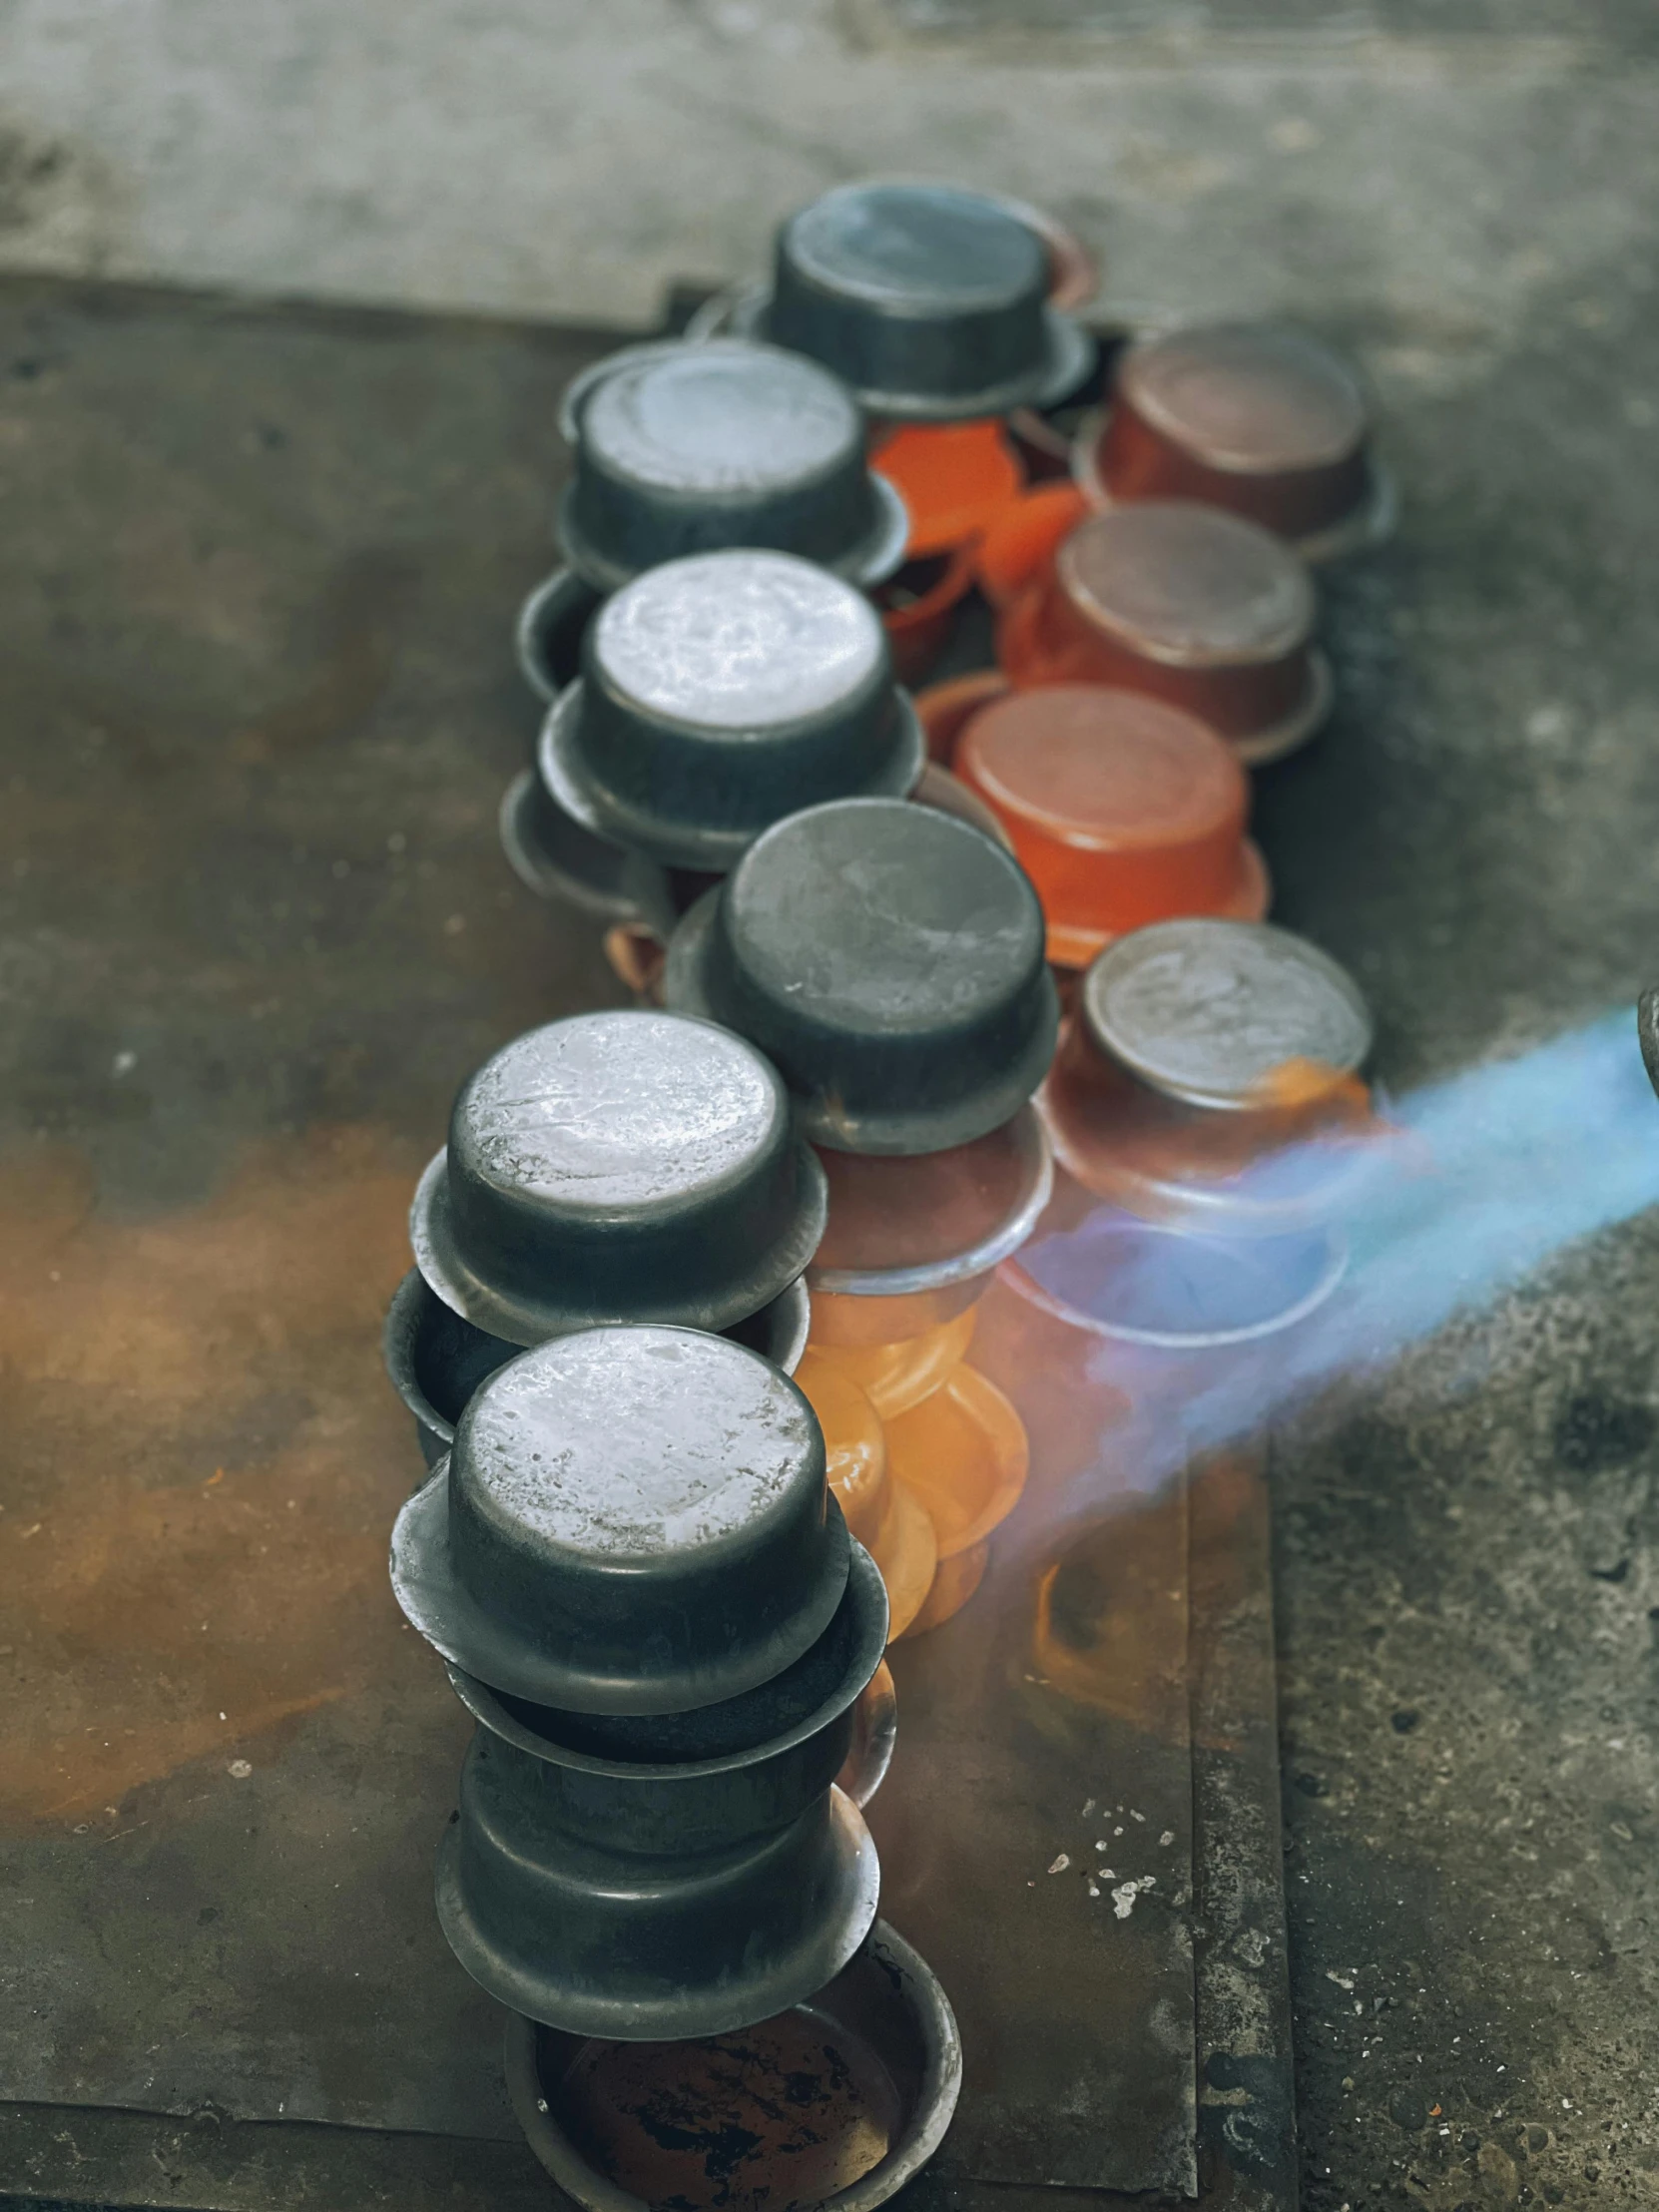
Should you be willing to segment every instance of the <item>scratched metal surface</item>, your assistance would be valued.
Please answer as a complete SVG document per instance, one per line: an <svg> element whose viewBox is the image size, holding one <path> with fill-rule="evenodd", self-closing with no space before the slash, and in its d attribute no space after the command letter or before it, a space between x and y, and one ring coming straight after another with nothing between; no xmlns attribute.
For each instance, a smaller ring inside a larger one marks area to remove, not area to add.
<svg viewBox="0 0 1659 2212"><path fill-rule="evenodd" d="M384 1582L386 1528L416 1468L412 1435L377 1367L378 1322L405 1260L404 1209L462 1076L536 1018L616 998L589 924L555 921L517 886L495 847L493 806L532 729L506 645L513 607L546 563L558 387L602 340L411 318L243 310L175 296L19 282L0 290L0 454L12 511L32 519L2 543L0 972L10 1016L0 1037L0 1334L9 1433L0 1528L9 1745L0 1794L0 2192L156 2207L502 2206L546 2200L500 2092L498 2017L446 1954L430 1906L430 1867L467 1731L434 1663L399 1622ZM1130 1466L1095 1461L1112 1398L1052 1387L1027 1320L1008 1302L986 1319L982 1357L1027 1405L1039 1468L989 1584L956 1623L900 1653L901 1753L876 1811L890 1915L942 1971L964 2021L970 2075L959 2124L923 2195L954 2206L1010 2191L1240 2192L1238 2113L1288 2141L1283 1933L1256 1946L1249 2002L1204 1917L1222 1875L1271 1922L1278 1906L1277 1828L1240 1873L1228 1790L1275 1804L1266 1553L1224 1588L1204 1583L1213 1482L1139 1507ZM1248 1708L1251 1737L1201 1721L1221 1684ZM1255 2050L1273 2080L1239 2089L1235 2054ZM1064 1489L1090 1471L1087 1512Z"/></svg>

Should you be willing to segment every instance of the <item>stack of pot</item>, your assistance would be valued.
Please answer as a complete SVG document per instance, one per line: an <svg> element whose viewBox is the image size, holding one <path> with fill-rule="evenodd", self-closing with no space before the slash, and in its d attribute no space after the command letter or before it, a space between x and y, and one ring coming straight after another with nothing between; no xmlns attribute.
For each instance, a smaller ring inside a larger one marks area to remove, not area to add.
<svg viewBox="0 0 1659 2212"><path fill-rule="evenodd" d="M833 803L794 814L756 839L732 873L695 903L671 938L664 986L668 1005L740 1031L778 1068L829 1181L828 1230L812 1267L811 1391L835 1372L838 1404L854 1386L870 1400L863 1429L882 1433L889 1473L927 1511L936 1544L932 1581L916 1551L879 1558L911 1632L947 1619L978 1586L990 1533L1016 1502L1028 1467L1025 1434L1009 1401L965 1360L977 1305L1000 1262L1019 1247L1048 1198L1051 1162L1030 1100L1051 1062L1057 1030L1057 998L1045 964L1042 914L1030 883L1011 856L965 824L914 807L871 799Z"/></svg>
<svg viewBox="0 0 1659 2212"><path fill-rule="evenodd" d="M877 2197L900 2185L943 2135L960 2074L948 2004L922 1962L875 1920L879 1868L859 1811L884 1774L895 1731L883 1582L828 1487L826 1437L809 1400L790 1379L808 1333L804 1273L826 1222L826 1181L773 1067L739 1035L670 1012L620 1009L561 1020L510 1043L461 1088L445 1146L420 1181L410 1219L416 1266L393 1300L385 1352L432 1471L399 1516L392 1543L392 1584L407 1618L440 1655L477 1726L437 1868L438 1915L458 1959L515 2016L509 2073L533 2143L567 2188L592 2205L606 2195L551 2103L544 2065L610 2047L718 2036L805 2004L886 1993L886 2028L912 2060L910 2105L871 2181Z"/></svg>
<svg viewBox="0 0 1659 2212"><path fill-rule="evenodd" d="M980 545L979 582L996 610L996 671L940 688L918 702L934 758L949 764L1001 819L1044 894L1056 963L1076 970L1124 928L1192 913L1260 919L1269 887L1226 863L1244 829L1243 783L1225 797L1220 768L1208 767L1209 807L1184 812L1122 770L1115 758L1155 716L1169 737L1179 716L1195 752L1199 727L1246 768L1264 767L1299 749L1326 723L1335 697L1331 668L1318 643L1313 569L1377 546L1393 526L1392 482L1375 452L1372 402L1355 368L1315 336L1279 324L1236 323L1165 332L1125 347L1111 368L1104 406L1085 417L1071 445L1072 484L1044 486L1001 509ZM1078 766L1080 724L1098 733L1099 767L1090 775Z"/></svg>
<svg viewBox="0 0 1659 2212"><path fill-rule="evenodd" d="M649 1005L555 1022L504 1048L465 1085L412 1212L415 1263L388 1317L386 1356L432 1471L397 1523L392 1579L478 1725L439 1869L439 1915L461 1961L522 2019L508 2072L532 2141L563 2187L594 2206L611 2199L559 2122L555 2082L610 2097L603 2048L673 2039L720 2034L867 1980L843 2016L900 2009L907 2124L859 2195L877 2203L930 2152L958 2078L948 2007L924 1965L875 1924L875 1856L858 1814L893 1739L883 1642L945 1621L970 1597L1027 1470L1020 1417L971 1357L981 1298L999 1270L1040 1311L1110 1336L1148 1283L1139 1261L1102 1277L1100 1241L1166 1238L1232 1256L1310 1244L1334 1281L1333 1150L1366 1126L1364 1005L1332 962L1262 922L1270 884L1248 830L1248 768L1300 744L1331 701L1305 562L1374 540L1390 512L1357 382L1308 341L1229 329L1134 348L1119 361L1103 421L1069 418L1093 393L1094 345L1065 314L1088 282L1072 242L1019 205L947 187L875 185L834 190L782 227L771 284L714 304L694 340L627 347L575 381L561 416L575 466L556 521L562 562L522 611L518 657L547 716L500 813L504 846L524 879L605 919L614 962ZM997 668L915 704L901 685L943 641L974 576L998 609ZM1076 480L1018 497L1024 469L1051 477L1074 431ZM1076 1000L1059 1054L1058 967Z"/></svg>
<svg viewBox="0 0 1659 2212"><path fill-rule="evenodd" d="M1256 1344L1313 1312L1338 1285L1347 1263L1341 1220L1345 1193L1380 1131L1362 1070L1374 1040L1371 1016L1358 986L1342 967L1306 939L1273 925L1198 918L1156 924L1125 935L1100 954L1084 976L1039 1105L1061 1169L1048 1213L1006 1277L1029 1300L1102 1337L1138 1349L1142 1369Z"/></svg>
<svg viewBox="0 0 1659 2212"><path fill-rule="evenodd" d="M929 763L908 696L894 686L889 645L864 591L900 561L907 525L901 500L865 462L865 420L854 396L827 369L767 343L719 340L631 347L595 365L567 395L563 414L575 464L556 524L565 564L532 593L519 620L518 651L525 678L549 710L532 765L511 783L500 810L503 845L526 882L631 930L665 934L684 905L768 824L801 803L864 793L892 793L967 814L996 835L995 819Z"/></svg>
<svg viewBox="0 0 1659 2212"><path fill-rule="evenodd" d="M1066 410L1084 393L1095 396L1096 343L1070 316L1093 295L1097 275L1077 241L1049 216L1019 201L951 186L877 183L836 187L788 220L778 233L772 281L721 296L693 322L694 334L735 329L792 349L835 371L868 411L872 465L902 496L910 518L903 565L876 588L899 672L912 682L936 661L973 583L983 534L1023 488L1028 465L1045 470L1054 435L1044 411Z"/></svg>

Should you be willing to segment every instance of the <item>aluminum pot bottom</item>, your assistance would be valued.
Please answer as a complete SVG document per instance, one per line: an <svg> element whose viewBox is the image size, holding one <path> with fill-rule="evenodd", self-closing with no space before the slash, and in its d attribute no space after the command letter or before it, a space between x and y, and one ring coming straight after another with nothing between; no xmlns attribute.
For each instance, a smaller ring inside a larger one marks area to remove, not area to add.
<svg viewBox="0 0 1659 2212"><path fill-rule="evenodd" d="M960 2090L962 2059L955 2019L942 1987L916 1951L878 1921L854 1959L815 1997L738 2035L676 2045L596 2043L513 2016L506 2029L505 2065L509 2095L532 2150L559 2187L587 2212L638 2212L669 2202L690 2212L869 2212L895 2195L931 2158L949 2125ZM684 2125L688 2102L698 2116L692 2129Z"/></svg>

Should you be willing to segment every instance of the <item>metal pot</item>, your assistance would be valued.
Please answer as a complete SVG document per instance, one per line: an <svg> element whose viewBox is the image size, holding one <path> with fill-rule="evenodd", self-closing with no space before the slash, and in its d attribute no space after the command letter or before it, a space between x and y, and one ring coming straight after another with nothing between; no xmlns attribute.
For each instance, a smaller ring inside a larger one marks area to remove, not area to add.
<svg viewBox="0 0 1659 2212"><path fill-rule="evenodd" d="M509 2009L579 2033L647 2041L725 2031L765 2017L821 1987L852 1955L874 1919L880 1880L875 1852L858 1811L824 1778L793 1814L781 1822L729 1802L689 1839L682 1829L622 1846L567 1784L567 1771L480 1728L462 1767L459 1810L439 1847L435 1898L444 1935L467 1972Z"/></svg>
<svg viewBox="0 0 1659 2212"><path fill-rule="evenodd" d="M1360 989L1339 965L1306 939L1269 924L1197 918L1155 924L1117 939L1090 967L1039 1104L1057 1158L1085 1189L1144 1219L1224 1237L1272 1236L1324 1226L1378 1131L1367 1088L1357 1079L1374 1037L1371 1018Z"/></svg>
<svg viewBox="0 0 1659 2212"><path fill-rule="evenodd" d="M422 1456L430 1470L451 1450L459 1416L481 1382L519 1354L521 1347L477 1330L438 1298L414 1268L404 1276L389 1307L382 1337L383 1360L390 1381L412 1415ZM812 1317L805 1280L793 1284L759 1312L721 1333L759 1353L788 1375L795 1372L807 1342Z"/></svg>
<svg viewBox="0 0 1659 2212"><path fill-rule="evenodd" d="M747 1042L709 1023L651 1010L612 1010L576 1016L530 1032L496 1053L461 1089L452 1113L448 1144L422 1175L411 1211L411 1238L419 1272L444 1303L487 1334L526 1346L602 1322L664 1321L718 1332L760 1312L801 1276L822 1235L826 1206L823 1170L793 1129L788 1095L773 1068Z"/></svg>
<svg viewBox="0 0 1659 2212"><path fill-rule="evenodd" d="M882 1659L889 1618L881 1578L867 1552L852 1546L846 1591L830 1625L803 1659L756 1689L713 1706L678 1714L631 1716L582 1714L538 1705L493 1689L454 1665L448 1671L456 1693L483 1728L553 1770L545 1780L561 1826L588 1843L656 1854L708 1849L752 1828L785 1826L833 1781L861 1808L875 1794L890 1758L897 1705Z"/></svg>
<svg viewBox="0 0 1659 2212"><path fill-rule="evenodd" d="M847 1530L827 1486L823 1433L804 1394L756 1353L699 1331L639 1327L588 1331L540 1346L489 1377L463 1411L451 1456L401 1510L392 1535L391 1582L403 1613L442 1656L494 1688L545 1706L588 1714L676 1714L738 1696L774 1679L811 1649L842 1606L850 1568Z"/></svg>
<svg viewBox="0 0 1659 2212"><path fill-rule="evenodd" d="M805 806L854 796L905 796L921 775L926 750L909 698L894 685L882 628L869 604L852 586L790 554L729 550L668 562L627 585L606 603L587 634L583 678L564 691L547 718L537 755L542 786L560 810L590 832L665 864L724 871L773 823Z"/></svg>
<svg viewBox="0 0 1659 2212"><path fill-rule="evenodd" d="M574 449L574 475L561 500L557 535L568 560L589 583L608 592L666 561L726 548L765 548L800 555L860 586L877 582L902 559L909 524L901 497L866 465L863 413L847 388L825 368L795 352L738 338L696 344L651 344L626 348L584 372L568 389L561 417Z"/></svg>
<svg viewBox="0 0 1659 2212"><path fill-rule="evenodd" d="M1044 404L1080 383L1092 357L1093 339L1048 303L1050 273L1044 242L1004 202L959 188L933 184L869 183L836 187L788 220L778 235L771 294L746 296L733 308L733 325L820 360L850 385L871 413L900 420L943 421L1005 413L1022 404Z"/></svg>
<svg viewBox="0 0 1659 2212"><path fill-rule="evenodd" d="M672 938L664 985L668 1005L717 1019L753 1040L780 1069L813 1142L837 1151L914 1155L965 1144L1004 1123L1029 1099L1051 1058L1059 1018L1036 894L1012 857L969 827L934 811L890 801L841 801L794 815L758 838L726 881L693 905Z"/></svg>
<svg viewBox="0 0 1659 2212"><path fill-rule="evenodd" d="M849 1711L849 1701L861 1700L878 1664L890 1624L881 1579L869 1555L855 1542L848 1547L848 1571L840 1602L824 1632L795 1661L746 1692L691 1710L649 1714L583 1713L544 1705L489 1686L453 1663L447 1669L459 1698L482 1724L523 1748L561 1759L567 1754L623 1763L634 1776L659 1767L683 1777L699 1764L748 1756L757 1746L783 1747L837 1723ZM895 1706L889 1684L884 1702L877 1694L868 1712L852 1701L849 1727L862 1748L853 1778L841 1784L861 1807L874 1792L890 1758Z"/></svg>
<svg viewBox="0 0 1659 2212"><path fill-rule="evenodd" d="M1049 960L1069 968L1083 968L1113 937L1153 921L1187 913L1260 920L1271 895L1266 863L1245 832L1250 804L1249 780L1234 750L1196 718L1145 694L1094 685L1055 685L1002 696L974 715L959 737L954 756L957 775L999 815L1044 903Z"/></svg>
<svg viewBox="0 0 1659 2212"><path fill-rule="evenodd" d="M1334 692L1329 664L1313 645L1316 604L1308 572L1279 537L1238 516L1189 502L1147 499L1092 516L1072 530L1039 578L1004 609L997 626L997 658L1016 688L1062 683L1102 684L1151 694L1193 715L1229 741L1250 766L1281 758L1312 737L1328 715Z"/></svg>
<svg viewBox="0 0 1659 2212"><path fill-rule="evenodd" d="M874 2212L920 2172L942 2141L960 2093L962 2058L956 2022L939 1981L915 1951L879 1920L839 1975L806 2002L731 2042L620 2047L511 2018L506 2031L506 2078L513 2107L532 2149L561 2191L587 2212L647 2212L652 2205L714 2201L722 2192L811 2212ZM744 2148L734 2171L733 2145Z"/></svg>
<svg viewBox="0 0 1659 2212"><path fill-rule="evenodd" d="M1328 560L1378 543L1390 532L1395 512L1394 487L1372 453L1373 406L1354 366L1316 336L1290 326L1266 322L1212 325L1166 333L1126 349L1116 368L1110 406L1083 424L1073 450L1076 479L1098 506L1144 499L1191 499L1238 514L1288 540L1306 561Z"/></svg>

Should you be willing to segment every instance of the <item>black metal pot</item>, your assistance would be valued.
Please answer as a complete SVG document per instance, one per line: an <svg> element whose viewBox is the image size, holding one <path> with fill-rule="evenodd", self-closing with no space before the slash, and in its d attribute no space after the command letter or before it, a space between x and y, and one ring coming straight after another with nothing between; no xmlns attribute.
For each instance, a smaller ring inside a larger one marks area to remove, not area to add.
<svg viewBox="0 0 1659 2212"><path fill-rule="evenodd" d="M867 468L862 411L844 384L818 363L777 347L726 338L703 344L657 343L626 348L584 371L567 390L561 418L574 449L574 475L561 500L557 527L561 548L577 573L600 590L615 590L648 569L683 556L735 547L771 549L801 555L861 586L878 582L902 560L909 520L894 487Z"/></svg>
<svg viewBox="0 0 1659 2212"><path fill-rule="evenodd" d="M967 1143L1010 1119L1030 1097L1052 1058L1059 1017L1040 903L1016 860L967 825L925 808L889 801L840 801L796 814L759 836L725 882L698 900L674 932L664 981L669 1006L714 1018L753 1040L777 1066L797 1103L801 1123L816 1144L840 1151L913 1156Z"/></svg>
<svg viewBox="0 0 1659 2212"><path fill-rule="evenodd" d="M749 1044L709 1023L649 1010L614 1010L576 1016L528 1033L493 1056L460 1090L451 1119L449 1141L421 1178L411 1212L411 1237L418 1271L445 1304L488 1335L526 1346L604 1322L666 1322L719 1332L756 1315L799 1279L822 1235L826 1206L823 1170L793 1129L788 1095L773 1068Z"/></svg>
<svg viewBox="0 0 1659 2212"><path fill-rule="evenodd" d="M648 2041L720 2032L766 2017L824 1985L854 1952L874 1920L880 1879L873 1844L852 1802L825 1783L781 1826L748 1815L711 1818L695 1847L674 1836L658 1847L621 1848L572 1808L561 1770L480 1729L462 1768L459 1811L439 1848L436 1884L438 1917L457 1959L489 1992L513 2010L577 2032Z"/></svg>
<svg viewBox="0 0 1659 2212"><path fill-rule="evenodd" d="M550 1708L490 1687L451 1662L447 1670L457 1695L484 1727L542 1756L622 1763L631 1776L658 1770L684 1777L702 1764L747 1757L760 1745L780 1749L843 1721L851 1703L850 1746L843 1752L840 1785L860 1808L873 1795L890 1759L896 1723L895 1697L888 1676L884 1694L866 1698L885 1645L889 1615L882 1577L861 1545L851 1543L845 1589L833 1616L819 1638L793 1663L753 1689L713 1704L682 1712L641 1714L580 1713Z"/></svg>
<svg viewBox="0 0 1659 2212"><path fill-rule="evenodd" d="M1363 995L1348 973L1310 941L1278 926L1202 917L1157 923L1120 937L1097 957L1082 980L1077 1008L1039 1102L1057 1159L1087 1190L1147 1220L1223 1238L1277 1237L1327 1226L1369 1160L1380 1130L1356 1075L1370 1052L1374 1026Z"/></svg>
<svg viewBox="0 0 1659 2212"><path fill-rule="evenodd" d="M618 1715L678 1715L756 1691L804 1658L846 1600L851 1550L840 1510L827 1488L824 1437L805 1395L755 1352L694 1330L639 1327L582 1331L526 1352L483 1382L461 1416L451 1457L405 1505L392 1533L392 1588L407 1618L442 1656L496 1690L560 1711Z"/></svg>
<svg viewBox="0 0 1659 2212"><path fill-rule="evenodd" d="M733 326L811 356L841 376L875 416L938 421L1002 414L1020 405L1041 405L1079 384L1093 355L1093 339L1047 303L1050 276L1047 252L1039 236L997 199L944 185L867 183L834 188L790 219L779 232L771 293L742 299L733 311Z"/></svg>
<svg viewBox="0 0 1659 2212"><path fill-rule="evenodd" d="M870 603L848 584L790 554L741 549L665 563L616 592L591 626L583 650L584 677L564 691L548 715L536 758L544 790L564 816L591 833L666 865L724 871L771 823L806 806L849 796L907 796L925 763L925 741L909 698L893 682L885 635Z"/></svg>
<svg viewBox="0 0 1659 2212"><path fill-rule="evenodd" d="M809 1798L835 1781L860 1808L874 1795L890 1757L896 1707L891 1681L882 1661L889 1615L882 1579L867 1552L852 1544L845 1590L832 1621L808 1652L780 1675L737 1697L683 1713L627 1716L579 1713L544 1707L493 1689L456 1666L447 1669L457 1695L483 1728L559 1770L569 1805L567 1824L590 1823L592 1840L654 1851L672 1849L676 1838L699 1850L710 1826L752 1818L774 1826L795 1817Z"/></svg>
<svg viewBox="0 0 1659 2212"><path fill-rule="evenodd" d="M524 1349L475 1328L436 1297L415 1268L404 1276L389 1307L382 1337L383 1360L389 1379L413 1417L422 1457L430 1470L450 1452L459 1415L480 1383ZM763 1355L786 1374L793 1374L805 1349L810 1327L810 1299L804 1279L789 1287L760 1312L733 1325L723 1334Z"/></svg>

